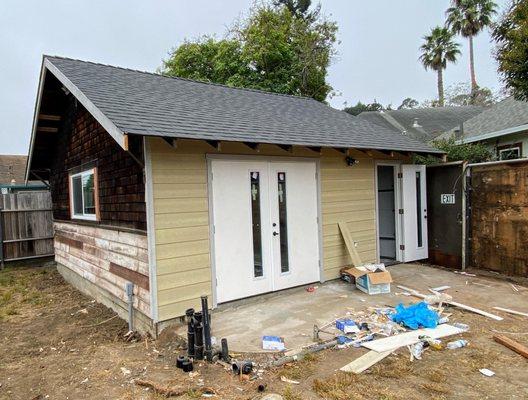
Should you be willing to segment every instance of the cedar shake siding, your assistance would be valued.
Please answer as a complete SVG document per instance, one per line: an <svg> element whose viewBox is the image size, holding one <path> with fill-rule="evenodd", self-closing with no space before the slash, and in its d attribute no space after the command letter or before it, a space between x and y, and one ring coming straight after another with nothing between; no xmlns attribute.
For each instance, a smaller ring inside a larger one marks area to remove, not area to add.
<svg viewBox="0 0 528 400"><path fill-rule="evenodd" d="M123 150L86 109L76 102L72 102L66 114L63 125L59 133L60 137L53 156L53 164L50 174L50 182L53 204L54 220L70 221L69 173L97 166L98 189L100 220L88 223L116 227L129 228L146 231L145 190L143 168L128 153Z"/></svg>

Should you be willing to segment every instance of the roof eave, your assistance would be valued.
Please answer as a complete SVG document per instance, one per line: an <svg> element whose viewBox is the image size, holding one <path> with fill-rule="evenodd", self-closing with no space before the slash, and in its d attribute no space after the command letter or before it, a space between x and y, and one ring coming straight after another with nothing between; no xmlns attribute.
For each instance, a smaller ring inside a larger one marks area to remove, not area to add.
<svg viewBox="0 0 528 400"><path fill-rule="evenodd" d="M470 143L474 143L474 142L486 140L494 138L511 134L523 132L528 130L528 124L522 124L524 125L519 125L515 127L508 128L501 130L479 135L469 137L460 139L455 142L457 144Z"/></svg>

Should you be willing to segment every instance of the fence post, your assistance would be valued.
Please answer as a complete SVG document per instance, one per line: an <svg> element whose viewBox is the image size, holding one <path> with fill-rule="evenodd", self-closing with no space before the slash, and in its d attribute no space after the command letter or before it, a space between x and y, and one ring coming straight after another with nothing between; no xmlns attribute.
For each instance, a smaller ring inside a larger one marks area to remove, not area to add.
<svg viewBox="0 0 528 400"><path fill-rule="evenodd" d="M3 210L1 206L0 209L0 270L4 270L4 253L3 249L4 243L3 224L3 217L2 212Z"/></svg>

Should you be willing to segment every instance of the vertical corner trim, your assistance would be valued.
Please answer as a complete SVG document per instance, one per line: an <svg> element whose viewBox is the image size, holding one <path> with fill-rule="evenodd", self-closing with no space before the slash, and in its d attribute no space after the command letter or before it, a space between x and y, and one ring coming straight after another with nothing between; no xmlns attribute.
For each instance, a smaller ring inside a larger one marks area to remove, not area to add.
<svg viewBox="0 0 528 400"><path fill-rule="evenodd" d="M154 201L153 190L152 165L150 143L149 138L144 138L143 145L144 143L145 171L145 196L147 215L147 233L148 249L149 271L150 298L151 302L151 317L154 323L158 322L157 286L157 271L156 248L155 222L154 213Z"/></svg>

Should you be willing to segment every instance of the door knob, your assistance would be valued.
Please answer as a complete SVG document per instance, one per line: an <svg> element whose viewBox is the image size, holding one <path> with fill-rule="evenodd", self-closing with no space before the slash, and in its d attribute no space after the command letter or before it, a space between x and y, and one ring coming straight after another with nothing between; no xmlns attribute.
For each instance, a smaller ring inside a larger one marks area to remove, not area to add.
<svg viewBox="0 0 528 400"><path fill-rule="evenodd" d="M279 235L279 233L275 231L273 231L273 236L275 236Z"/></svg>

